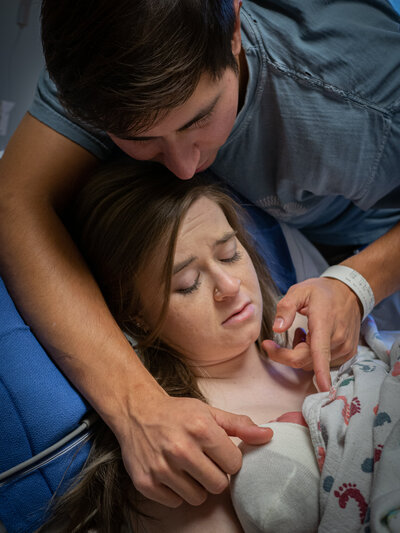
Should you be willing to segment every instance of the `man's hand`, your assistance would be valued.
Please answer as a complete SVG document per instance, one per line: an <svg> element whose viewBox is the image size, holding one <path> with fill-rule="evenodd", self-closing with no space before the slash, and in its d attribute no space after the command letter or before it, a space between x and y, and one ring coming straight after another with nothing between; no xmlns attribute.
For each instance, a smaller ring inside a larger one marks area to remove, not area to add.
<svg viewBox="0 0 400 533"><path fill-rule="evenodd" d="M235 436L250 444L264 444L272 438L272 429L257 427L249 417L232 414L209 406L198 400L187 398L173 398L166 395L157 393L140 407L140 413L136 412L125 426L128 432L122 436L116 432L122 451L125 467L137 489L148 498L170 507L178 507L184 500L192 505L200 505L207 499L207 493L220 494L228 485L228 474L234 474L240 469L242 461L241 452L227 435Z"/></svg>
<svg viewBox="0 0 400 533"><path fill-rule="evenodd" d="M292 286L278 304L273 328L275 332L281 333L287 331L294 321L296 311L308 317L308 325L309 331L304 343L295 338L294 349L281 348L272 341L266 340L262 344L268 355L272 359L292 367L308 369L313 366L318 386L322 392L330 389L330 376L329 372L331 361L340 364L352 357L356 352L359 339L361 320L361 311L357 296L343 283L335 279L323 278L313 278Z"/></svg>

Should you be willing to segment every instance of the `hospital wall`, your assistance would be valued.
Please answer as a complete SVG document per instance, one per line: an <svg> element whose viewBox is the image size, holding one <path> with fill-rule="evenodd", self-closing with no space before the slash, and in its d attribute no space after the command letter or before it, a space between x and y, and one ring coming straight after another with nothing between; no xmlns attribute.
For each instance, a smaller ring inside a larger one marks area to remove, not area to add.
<svg viewBox="0 0 400 533"><path fill-rule="evenodd" d="M44 65L44 61L40 39L40 10L41 0L0 0L0 153L2 152L21 119L29 107L32 100L38 76Z"/></svg>

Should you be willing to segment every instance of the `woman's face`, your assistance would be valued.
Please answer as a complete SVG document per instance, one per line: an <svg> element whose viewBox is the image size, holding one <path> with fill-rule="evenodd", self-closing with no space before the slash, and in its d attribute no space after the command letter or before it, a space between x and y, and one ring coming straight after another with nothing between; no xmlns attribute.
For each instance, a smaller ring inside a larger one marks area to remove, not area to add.
<svg viewBox="0 0 400 533"><path fill-rule="evenodd" d="M201 197L192 204L182 222L178 235L175 253L169 306L160 336L164 342L177 349L195 364L201 366L216 364L230 359L242 353L258 339L262 317L262 300L258 279L251 260L243 246L237 239L222 210L216 203L206 197ZM143 318L150 328L154 327L162 305L163 293L160 259L163 255L155 253L145 273L138 280L144 307Z"/></svg>

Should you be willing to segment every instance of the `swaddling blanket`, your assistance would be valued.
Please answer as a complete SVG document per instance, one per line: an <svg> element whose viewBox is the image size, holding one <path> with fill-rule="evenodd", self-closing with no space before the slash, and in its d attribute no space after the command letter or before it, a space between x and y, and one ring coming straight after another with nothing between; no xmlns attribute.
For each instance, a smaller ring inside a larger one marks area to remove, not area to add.
<svg viewBox="0 0 400 533"><path fill-rule="evenodd" d="M363 324L362 332L369 347L360 347L356 356L332 374L332 387L329 393L319 393L307 397L303 405L303 414L309 426L312 441L321 472L320 489L320 525L318 531L322 533L381 532L400 532L400 341L395 342L389 353L380 338L373 320L369 318Z"/></svg>

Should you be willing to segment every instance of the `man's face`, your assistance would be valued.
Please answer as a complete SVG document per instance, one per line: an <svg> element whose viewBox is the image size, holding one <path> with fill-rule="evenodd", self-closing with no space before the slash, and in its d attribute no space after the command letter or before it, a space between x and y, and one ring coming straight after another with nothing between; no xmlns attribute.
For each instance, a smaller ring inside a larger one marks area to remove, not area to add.
<svg viewBox="0 0 400 533"><path fill-rule="evenodd" d="M159 162L165 166L180 179L191 179L196 172L204 170L214 162L219 149L226 141L232 129L238 110L238 101L239 87L238 76L232 69L227 68L219 80L214 81L206 74L202 75L194 93L183 105L174 109L153 126L138 136L133 133L122 138L109 134L114 143L132 158L139 160L149 160Z"/></svg>

